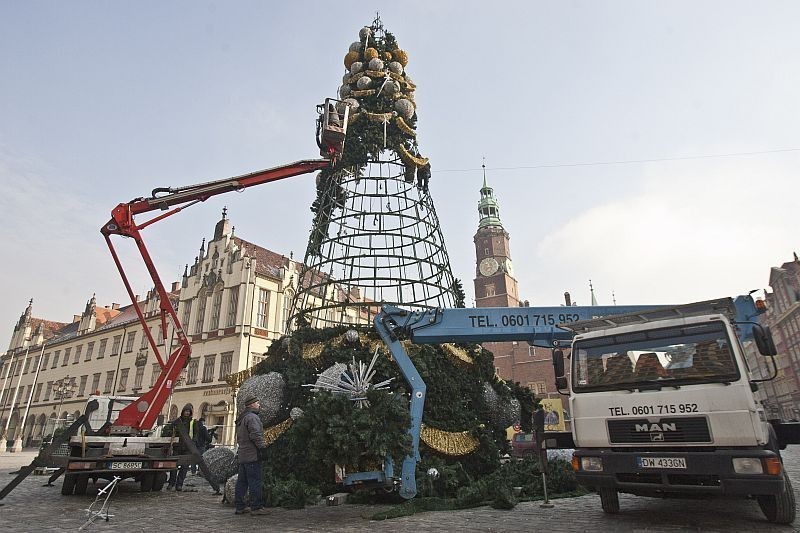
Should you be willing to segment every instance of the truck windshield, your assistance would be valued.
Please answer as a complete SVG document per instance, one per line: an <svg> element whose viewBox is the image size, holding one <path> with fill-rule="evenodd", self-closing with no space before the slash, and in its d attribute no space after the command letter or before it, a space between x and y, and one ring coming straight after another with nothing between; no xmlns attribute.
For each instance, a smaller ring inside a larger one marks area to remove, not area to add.
<svg viewBox="0 0 800 533"><path fill-rule="evenodd" d="M649 330L576 341L573 346L572 356L573 387L574 391L629 389L643 387L676 386L682 384L737 381L739 372L733 357L729 338L724 324L719 321L702 324Z"/></svg>

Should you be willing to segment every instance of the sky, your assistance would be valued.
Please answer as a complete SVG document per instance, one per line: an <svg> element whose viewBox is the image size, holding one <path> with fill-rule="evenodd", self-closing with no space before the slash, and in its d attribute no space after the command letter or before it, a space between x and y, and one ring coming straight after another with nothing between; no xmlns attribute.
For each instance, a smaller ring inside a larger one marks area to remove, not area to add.
<svg viewBox="0 0 800 533"><path fill-rule="evenodd" d="M679 1L518 1L290 2L234 1L56 2L0 0L0 289L0 349L5 348L19 316L33 297L35 317L70 322L95 292L100 305L129 302L100 231L116 204L149 194L154 187L184 185L228 177L318 156L314 138L315 104L336 95L348 46L377 13L410 57L407 71L417 85L418 136L421 152L432 160L431 188L455 276L463 280L471 303L475 264L474 237L484 157L488 182L500 202L500 217L511 238L511 250L521 297L536 305L559 305L566 290L579 305L590 304L590 278L599 304L676 304L739 294L768 287L770 269L788 261L799 248L800 166L800 61L800 4L793 2ZM177 280L226 207L238 236L280 253L302 257L311 225L314 182L311 174L211 199L147 229L144 236L164 280ZM144 294L152 285L127 241L118 244L137 293Z"/></svg>

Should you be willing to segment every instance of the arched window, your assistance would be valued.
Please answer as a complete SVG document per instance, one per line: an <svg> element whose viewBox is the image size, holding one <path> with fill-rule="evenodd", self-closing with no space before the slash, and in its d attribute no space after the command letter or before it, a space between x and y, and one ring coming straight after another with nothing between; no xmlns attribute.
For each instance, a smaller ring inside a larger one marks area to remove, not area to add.
<svg viewBox="0 0 800 533"><path fill-rule="evenodd" d="M279 331L282 332L286 330L286 322L289 316L291 304L294 296L294 292L290 289L286 289L283 294L283 301L281 323L277 326L279 326Z"/></svg>
<svg viewBox="0 0 800 533"><path fill-rule="evenodd" d="M198 295L198 307L195 326L194 331L195 334L199 334L203 332L204 321L205 317L205 313L207 302L207 291L203 288Z"/></svg>

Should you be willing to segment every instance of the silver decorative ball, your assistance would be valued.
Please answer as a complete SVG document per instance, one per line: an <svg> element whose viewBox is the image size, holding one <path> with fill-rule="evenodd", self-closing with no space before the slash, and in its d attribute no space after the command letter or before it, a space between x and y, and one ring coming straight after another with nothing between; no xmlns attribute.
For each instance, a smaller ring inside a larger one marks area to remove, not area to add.
<svg viewBox="0 0 800 533"><path fill-rule="evenodd" d="M396 61L391 61L388 65L389 70L392 72L396 74L402 74L403 70L403 68L402 64Z"/></svg>
<svg viewBox="0 0 800 533"><path fill-rule="evenodd" d="M347 70L343 76L342 78L342 82L345 83L349 83L349 78L350 80L351 75L349 70Z"/></svg>
<svg viewBox="0 0 800 533"><path fill-rule="evenodd" d="M357 342L359 339L359 335L357 330L354 329L350 329L346 331L345 336L346 341L351 344Z"/></svg>
<svg viewBox="0 0 800 533"><path fill-rule="evenodd" d="M357 41L352 43L349 47L349 51L359 52L362 48L362 43L359 41Z"/></svg>
<svg viewBox="0 0 800 533"><path fill-rule="evenodd" d="M348 84L344 84L339 87L339 91L338 91L340 99L344 99L348 97L352 92L351 88Z"/></svg>
<svg viewBox="0 0 800 533"><path fill-rule="evenodd" d="M230 448L224 447L214 447L203 453L202 457L215 481L219 484L223 483L229 478L237 473L238 469L238 461L236 456Z"/></svg>
<svg viewBox="0 0 800 533"><path fill-rule="evenodd" d="M415 85L412 79L409 75L406 74L405 77L405 81L409 84Z"/></svg>
<svg viewBox="0 0 800 533"><path fill-rule="evenodd" d="M389 96L393 96L400 91L400 85L396 82L392 81L385 84L383 91Z"/></svg>
<svg viewBox="0 0 800 533"><path fill-rule="evenodd" d="M384 61L378 58L374 58L369 61L368 67L369 65L369 70L376 71L382 71L384 68Z"/></svg>
<svg viewBox="0 0 800 533"><path fill-rule="evenodd" d="M359 90L364 90L369 88L372 82L372 80L367 76L363 76L357 80L357 86Z"/></svg>
<svg viewBox="0 0 800 533"><path fill-rule="evenodd" d="M290 410L290 418L293 420L297 420L301 418L304 414L304 412L301 408L295 407Z"/></svg>
<svg viewBox="0 0 800 533"><path fill-rule="evenodd" d="M430 479L435 480L439 479L440 474L437 468L432 467L427 470L427 475Z"/></svg>
<svg viewBox="0 0 800 533"><path fill-rule="evenodd" d="M520 403L515 399L503 399L488 382L484 384L484 390L483 397L487 405L490 421L496 428L507 428L519 420L520 414Z"/></svg>
<svg viewBox="0 0 800 533"><path fill-rule="evenodd" d="M238 479L238 474L235 474L226 481L224 489L225 498L225 502L232 506L235 502L235 486ZM245 504L249 506L249 490L245 497Z"/></svg>
<svg viewBox="0 0 800 533"><path fill-rule="evenodd" d="M367 39L371 34L372 36L372 31L370 27L363 27L359 32L359 37L363 40Z"/></svg>
<svg viewBox="0 0 800 533"><path fill-rule="evenodd" d="M364 66L363 62L357 61L352 63L350 67L350 71L351 75L353 75L363 70Z"/></svg>
<svg viewBox="0 0 800 533"><path fill-rule="evenodd" d="M243 412L245 408L244 402L248 396L254 396L259 399L260 407L259 416L266 427L275 417L280 409L284 395L285 381L282 375L276 372L271 372L267 374L252 376L243 382L237 395L237 409L239 413Z"/></svg>
<svg viewBox="0 0 800 533"><path fill-rule="evenodd" d="M410 100L406 99L400 99L395 102L394 108L397 112L401 116L405 119L409 119L413 117L415 110L413 104Z"/></svg>
<svg viewBox="0 0 800 533"><path fill-rule="evenodd" d="M355 112L360 106L360 104L357 99L353 98L347 98L343 100L343 103L349 104L351 113Z"/></svg>

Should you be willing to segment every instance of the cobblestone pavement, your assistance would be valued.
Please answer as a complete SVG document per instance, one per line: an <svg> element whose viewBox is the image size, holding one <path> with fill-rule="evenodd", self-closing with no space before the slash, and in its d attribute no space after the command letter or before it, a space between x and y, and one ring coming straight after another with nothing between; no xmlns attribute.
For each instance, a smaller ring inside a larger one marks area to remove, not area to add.
<svg viewBox="0 0 800 533"><path fill-rule="evenodd" d="M276 531L353 531L422 532L447 530L472 531L543 531L554 532L607 531L611 532L734 531L799 531L800 521L790 526L778 526L766 523L756 502L739 500L664 500L621 495L621 514L605 516L596 495L554 500L554 508L541 508L538 501L522 503L509 512L484 507L460 511L419 513L413 516L378 522L367 518L387 506L346 505L330 507L322 505L295 511L276 509L267 517L235 516L231 507L223 505L201 478L190 475L186 482L194 484L198 492L137 493L137 486L129 482L123 483L120 492L112 497L110 509L112 516L108 522L99 520L86 527L86 531L122 531L126 533L162 531L201 531L209 529L228 533L266 529ZM90 496L60 496L60 478L53 487L42 487L47 478L43 476L30 476L5 499L0 507L0 531L31 531L76 530L86 522L86 511L95 499ZM22 464L30 463L34 454L25 452L14 456L0 455L0 489L13 478L8 473ZM784 450L785 463L796 490L800 485L800 445Z"/></svg>

